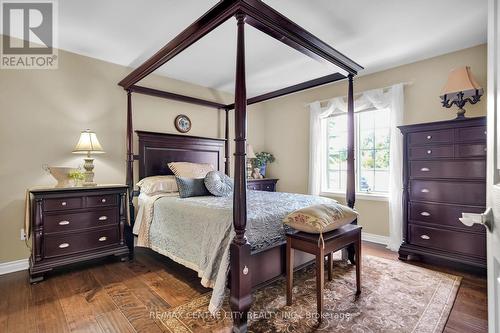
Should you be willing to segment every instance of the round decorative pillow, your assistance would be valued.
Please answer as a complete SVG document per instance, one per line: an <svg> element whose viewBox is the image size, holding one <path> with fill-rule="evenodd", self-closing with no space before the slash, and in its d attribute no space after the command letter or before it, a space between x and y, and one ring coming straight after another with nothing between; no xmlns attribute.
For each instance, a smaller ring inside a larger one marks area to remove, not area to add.
<svg viewBox="0 0 500 333"><path fill-rule="evenodd" d="M212 171L208 172L204 180L205 185L208 190L212 195L217 196L229 196L233 191L233 181L230 177L219 171Z"/></svg>

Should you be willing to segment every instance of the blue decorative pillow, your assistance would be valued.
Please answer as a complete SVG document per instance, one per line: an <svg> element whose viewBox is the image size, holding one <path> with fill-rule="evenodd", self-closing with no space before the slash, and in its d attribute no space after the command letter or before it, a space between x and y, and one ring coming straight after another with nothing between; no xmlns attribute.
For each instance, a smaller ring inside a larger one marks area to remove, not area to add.
<svg viewBox="0 0 500 333"><path fill-rule="evenodd" d="M207 189L204 183L204 178L192 178L176 177L176 179L179 191L179 195L181 198L185 198L199 196L206 196L211 194Z"/></svg>
<svg viewBox="0 0 500 333"><path fill-rule="evenodd" d="M210 171L206 176L204 180L204 184L210 193L215 196L229 196L233 191L233 181L230 177L219 171Z"/></svg>

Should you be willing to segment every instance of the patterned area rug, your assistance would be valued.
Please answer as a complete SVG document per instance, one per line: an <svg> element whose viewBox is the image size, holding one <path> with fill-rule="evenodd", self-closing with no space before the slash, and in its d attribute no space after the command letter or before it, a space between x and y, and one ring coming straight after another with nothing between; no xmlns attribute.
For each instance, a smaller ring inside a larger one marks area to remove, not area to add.
<svg viewBox="0 0 500 333"><path fill-rule="evenodd" d="M333 281L325 279L323 323L317 324L316 312L315 273L313 265L294 273L293 306L286 306L285 283L283 279L255 292L249 327L249 332L382 332L387 333L420 332L442 332L454 302L461 281L460 277L430 270L398 261L369 256L364 256L362 271L362 292L360 296L355 296L355 268L343 262L335 262ZM210 297L210 292L166 313L157 314L162 323L169 331L177 333L192 332L230 332L231 322L230 309L227 298L222 310L214 317L207 312Z"/></svg>

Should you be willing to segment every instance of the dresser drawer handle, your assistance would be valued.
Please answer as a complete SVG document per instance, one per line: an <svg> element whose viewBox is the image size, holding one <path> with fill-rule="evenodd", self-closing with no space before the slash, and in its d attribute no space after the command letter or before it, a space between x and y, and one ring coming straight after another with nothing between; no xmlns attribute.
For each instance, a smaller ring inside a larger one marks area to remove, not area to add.
<svg viewBox="0 0 500 333"><path fill-rule="evenodd" d="M106 203L106 199L104 197L101 201L102 203Z"/></svg>
<svg viewBox="0 0 500 333"><path fill-rule="evenodd" d="M423 193L429 193L430 191L431 190L425 188L420 191Z"/></svg>
<svg viewBox="0 0 500 333"><path fill-rule="evenodd" d="M99 219L99 221L104 221L108 219L108 217L106 216L101 216L97 219Z"/></svg>
<svg viewBox="0 0 500 333"><path fill-rule="evenodd" d="M69 247L69 243L63 243L58 246L60 248L65 248Z"/></svg>
<svg viewBox="0 0 500 333"><path fill-rule="evenodd" d="M64 225L68 225L71 223L68 221L60 221L58 224L62 226Z"/></svg>
<svg viewBox="0 0 500 333"><path fill-rule="evenodd" d="M420 213L422 216L428 216L432 215L428 212L425 211Z"/></svg>
<svg viewBox="0 0 500 333"><path fill-rule="evenodd" d="M102 242L107 240L107 237L105 236L101 237L98 239L101 243Z"/></svg>
<svg viewBox="0 0 500 333"><path fill-rule="evenodd" d="M430 135L429 134L426 138L428 139L426 140L429 140L433 137Z"/></svg>
<svg viewBox="0 0 500 333"><path fill-rule="evenodd" d="M424 167L420 169L422 172L428 172L431 170L428 168Z"/></svg>
<svg viewBox="0 0 500 333"><path fill-rule="evenodd" d="M61 203L62 206L66 206L67 204L68 203L64 201L62 202Z"/></svg>
<svg viewBox="0 0 500 333"><path fill-rule="evenodd" d="M420 237L425 240L430 240L430 236L426 235L421 235Z"/></svg>
<svg viewBox="0 0 500 333"><path fill-rule="evenodd" d="M432 154L432 150L427 150L427 154L430 154L428 155Z"/></svg>

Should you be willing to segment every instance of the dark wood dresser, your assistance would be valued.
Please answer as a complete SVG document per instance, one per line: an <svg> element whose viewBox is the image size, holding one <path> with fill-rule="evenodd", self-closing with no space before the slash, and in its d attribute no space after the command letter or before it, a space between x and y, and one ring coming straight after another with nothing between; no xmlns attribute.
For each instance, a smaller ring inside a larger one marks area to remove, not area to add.
<svg viewBox="0 0 500 333"><path fill-rule="evenodd" d="M486 237L484 227L480 225L468 227L458 221L463 212L472 213L483 213L485 209L486 195L485 181L486 173L486 117L479 117L404 126L399 127L404 136L404 161L403 178L404 186L403 203L404 219L403 234L404 240L399 250L399 258L405 260L411 255L436 258L482 268L486 268Z"/></svg>
<svg viewBox="0 0 500 333"><path fill-rule="evenodd" d="M49 188L30 191L31 207L32 254L30 260L30 279L31 283L43 280L44 274L59 266L110 255L117 255L124 261L128 256L129 250L125 243L124 234L125 225L127 221L127 187L123 185L105 185L96 187L80 188Z"/></svg>
<svg viewBox="0 0 500 333"><path fill-rule="evenodd" d="M276 190L276 185L278 181L278 179L265 178L263 179L247 179L247 189L252 190L266 191L271 192L275 192Z"/></svg>

